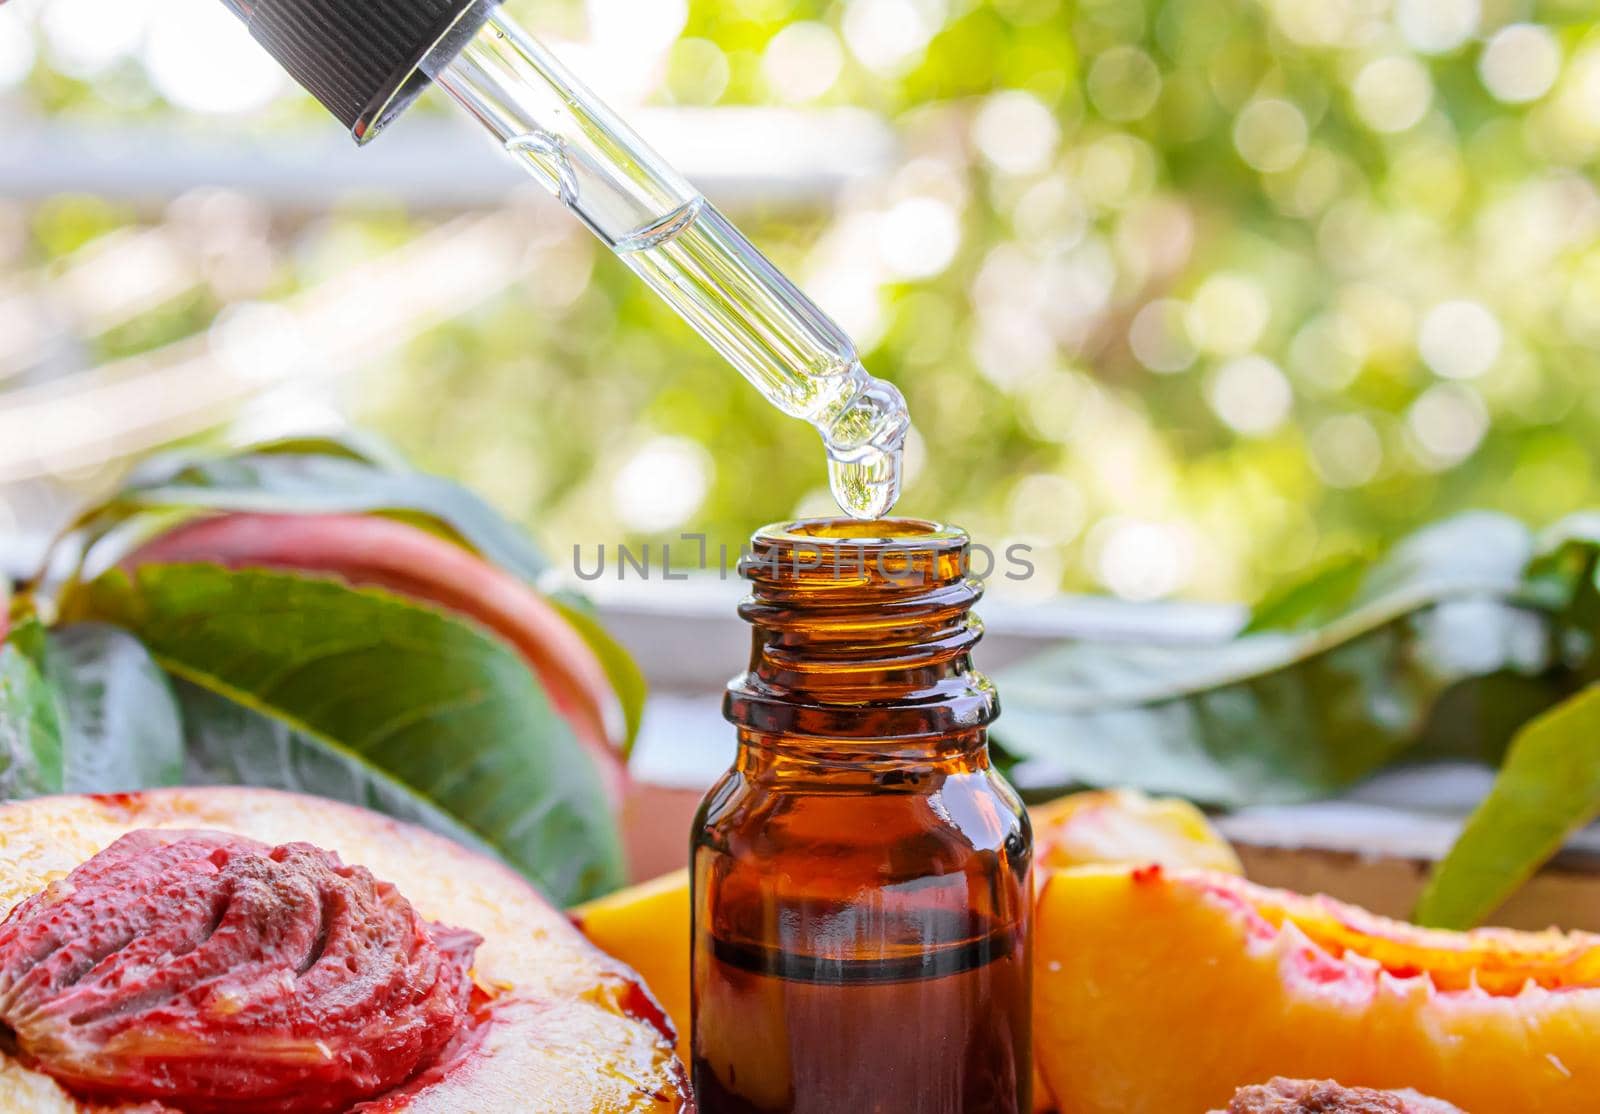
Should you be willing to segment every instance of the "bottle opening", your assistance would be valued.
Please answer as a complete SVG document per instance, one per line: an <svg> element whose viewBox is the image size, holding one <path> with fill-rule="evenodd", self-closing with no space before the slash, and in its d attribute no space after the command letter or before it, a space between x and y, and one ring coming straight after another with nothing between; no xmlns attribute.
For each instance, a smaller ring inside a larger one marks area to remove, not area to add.
<svg viewBox="0 0 1600 1114"><path fill-rule="evenodd" d="M790 593L803 593L815 603L841 604L852 598L860 605L870 605L885 593L903 594L945 587L967 589L970 550L968 536L961 529L915 519L863 520L834 518L777 523L758 532L740 566L741 574L752 584L756 599L782 599L798 602Z"/></svg>
<svg viewBox="0 0 1600 1114"><path fill-rule="evenodd" d="M965 544L966 536L963 531L927 521L912 519L884 519L862 520L847 518L806 520L765 528L758 537L768 537L778 540L788 537L822 540L845 540L871 543L890 544L912 540L944 539Z"/></svg>
<svg viewBox="0 0 1600 1114"><path fill-rule="evenodd" d="M731 685L724 711L733 722L759 731L843 738L879 738L970 730L986 725L998 713L992 686L973 668L969 653L983 632L971 609L981 596L981 586L969 571L969 537L958 528L912 519L860 520L842 518L781 522L757 532L739 570L752 587L739 612L754 628L750 668Z"/></svg>

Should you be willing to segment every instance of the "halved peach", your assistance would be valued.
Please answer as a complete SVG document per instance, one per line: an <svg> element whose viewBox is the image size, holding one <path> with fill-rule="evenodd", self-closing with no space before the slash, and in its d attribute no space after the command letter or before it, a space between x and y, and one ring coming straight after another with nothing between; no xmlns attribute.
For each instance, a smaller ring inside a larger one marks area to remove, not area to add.
<svg viewBox="0 0 1600 1114"><path fill-rule="evenodd" d="M473 975L475 984L492 1005L478 1045L462 1058L423 1074L402 1091L360 1108L390 1114L666 1114L694 1109L662 1012L634 974L590 945L531 886L505 866L420 829L344 804L269 790L205 787L102 796L62 796L0 804L0 913L41 890L130 831L145 829L203 829L239 834L273 845L302 841L327 849L397 887L424 917L481 934ZM156 1114L157 1105L84 1107L52 1079L0 1050L0 1114Z"/></svg>
<svg viewBox="0 0 1600 1114"><path fill-rule="evenodd" d="M628 964L642 978L675 1024L679 1054L685 1063L689 1063L690 979L689 973L691 904L689 872L687 868L570 909L569 918L590 942L609 955Z"/></svg>
<svg viewBox="0 0 1600 1114"><path fill-rule="evenodd" d="M1036 1057L1065 1114L1171 1114L1225 1107L1236 1089L1277 1075L1337 1079L1346 1085L1388 1089L1413 1088L1479 1114L1586 1114L1595 1110L1600 1073L1600 936L1487 929L1468 933L1423 931L1323 897L1304 897L1263 888L1221 873L1085 867L1053 875L1038 899L1036 926Z"/></svg>

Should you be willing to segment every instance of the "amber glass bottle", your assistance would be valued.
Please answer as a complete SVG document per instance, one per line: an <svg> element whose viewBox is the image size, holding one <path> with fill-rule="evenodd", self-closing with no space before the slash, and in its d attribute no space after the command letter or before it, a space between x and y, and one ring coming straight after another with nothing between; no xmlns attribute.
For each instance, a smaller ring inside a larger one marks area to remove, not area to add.
<svg viewBox="0 0 1600 1114"><path fill-rule="evenodd" d="M724 714L738 727L738 759L703 803L694 833L693 1072L701 1114L1014 1114L1030 1110L1030 831L1019 799L990 764L985 728L999 712L993 687L970 663L982 626L970 612L981 591L968 572L965 534L921 521L813 521L766 528L740 566L753 588L740 613L755 628L750 669L729 685Z"/></svg>

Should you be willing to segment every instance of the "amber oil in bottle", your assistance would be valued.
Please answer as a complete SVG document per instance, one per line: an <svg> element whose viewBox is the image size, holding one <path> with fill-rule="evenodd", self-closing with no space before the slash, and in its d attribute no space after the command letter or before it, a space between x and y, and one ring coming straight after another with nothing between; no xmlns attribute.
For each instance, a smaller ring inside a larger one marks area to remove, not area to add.
<svg viewBox="0 0 1600 1114"><path fill-rule="evenodd" d="M982 626L970 611L981 589L969 574L965 533L926 522L827 520L768 527L756 535L740 569L753 588L739 610L754 628L751 664L728 688L724 713L739 731L736 763L704 800L693 835L693 1074L701 1114L1016 1114L1030 1110L1030 834L1023 806L990 762L985 728L999 712L994 688L970 663Z"/></svg>

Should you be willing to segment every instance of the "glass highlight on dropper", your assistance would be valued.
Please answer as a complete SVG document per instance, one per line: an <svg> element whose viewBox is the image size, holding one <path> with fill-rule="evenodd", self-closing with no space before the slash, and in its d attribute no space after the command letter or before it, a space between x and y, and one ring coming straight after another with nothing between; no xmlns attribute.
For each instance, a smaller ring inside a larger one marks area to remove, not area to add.
<svg viewBox="0 0 1600 1114"><path fill-rule="evenodd" d="M850 338L744 237L728 220L545 49L499 10L498 0L224 0L284 66L365 144L433 81L477 121L774 405L816 427L827 449L831 487L841 507L856 518L883 518L897 501L909 415L899 390L867 373Z"/></svg>

